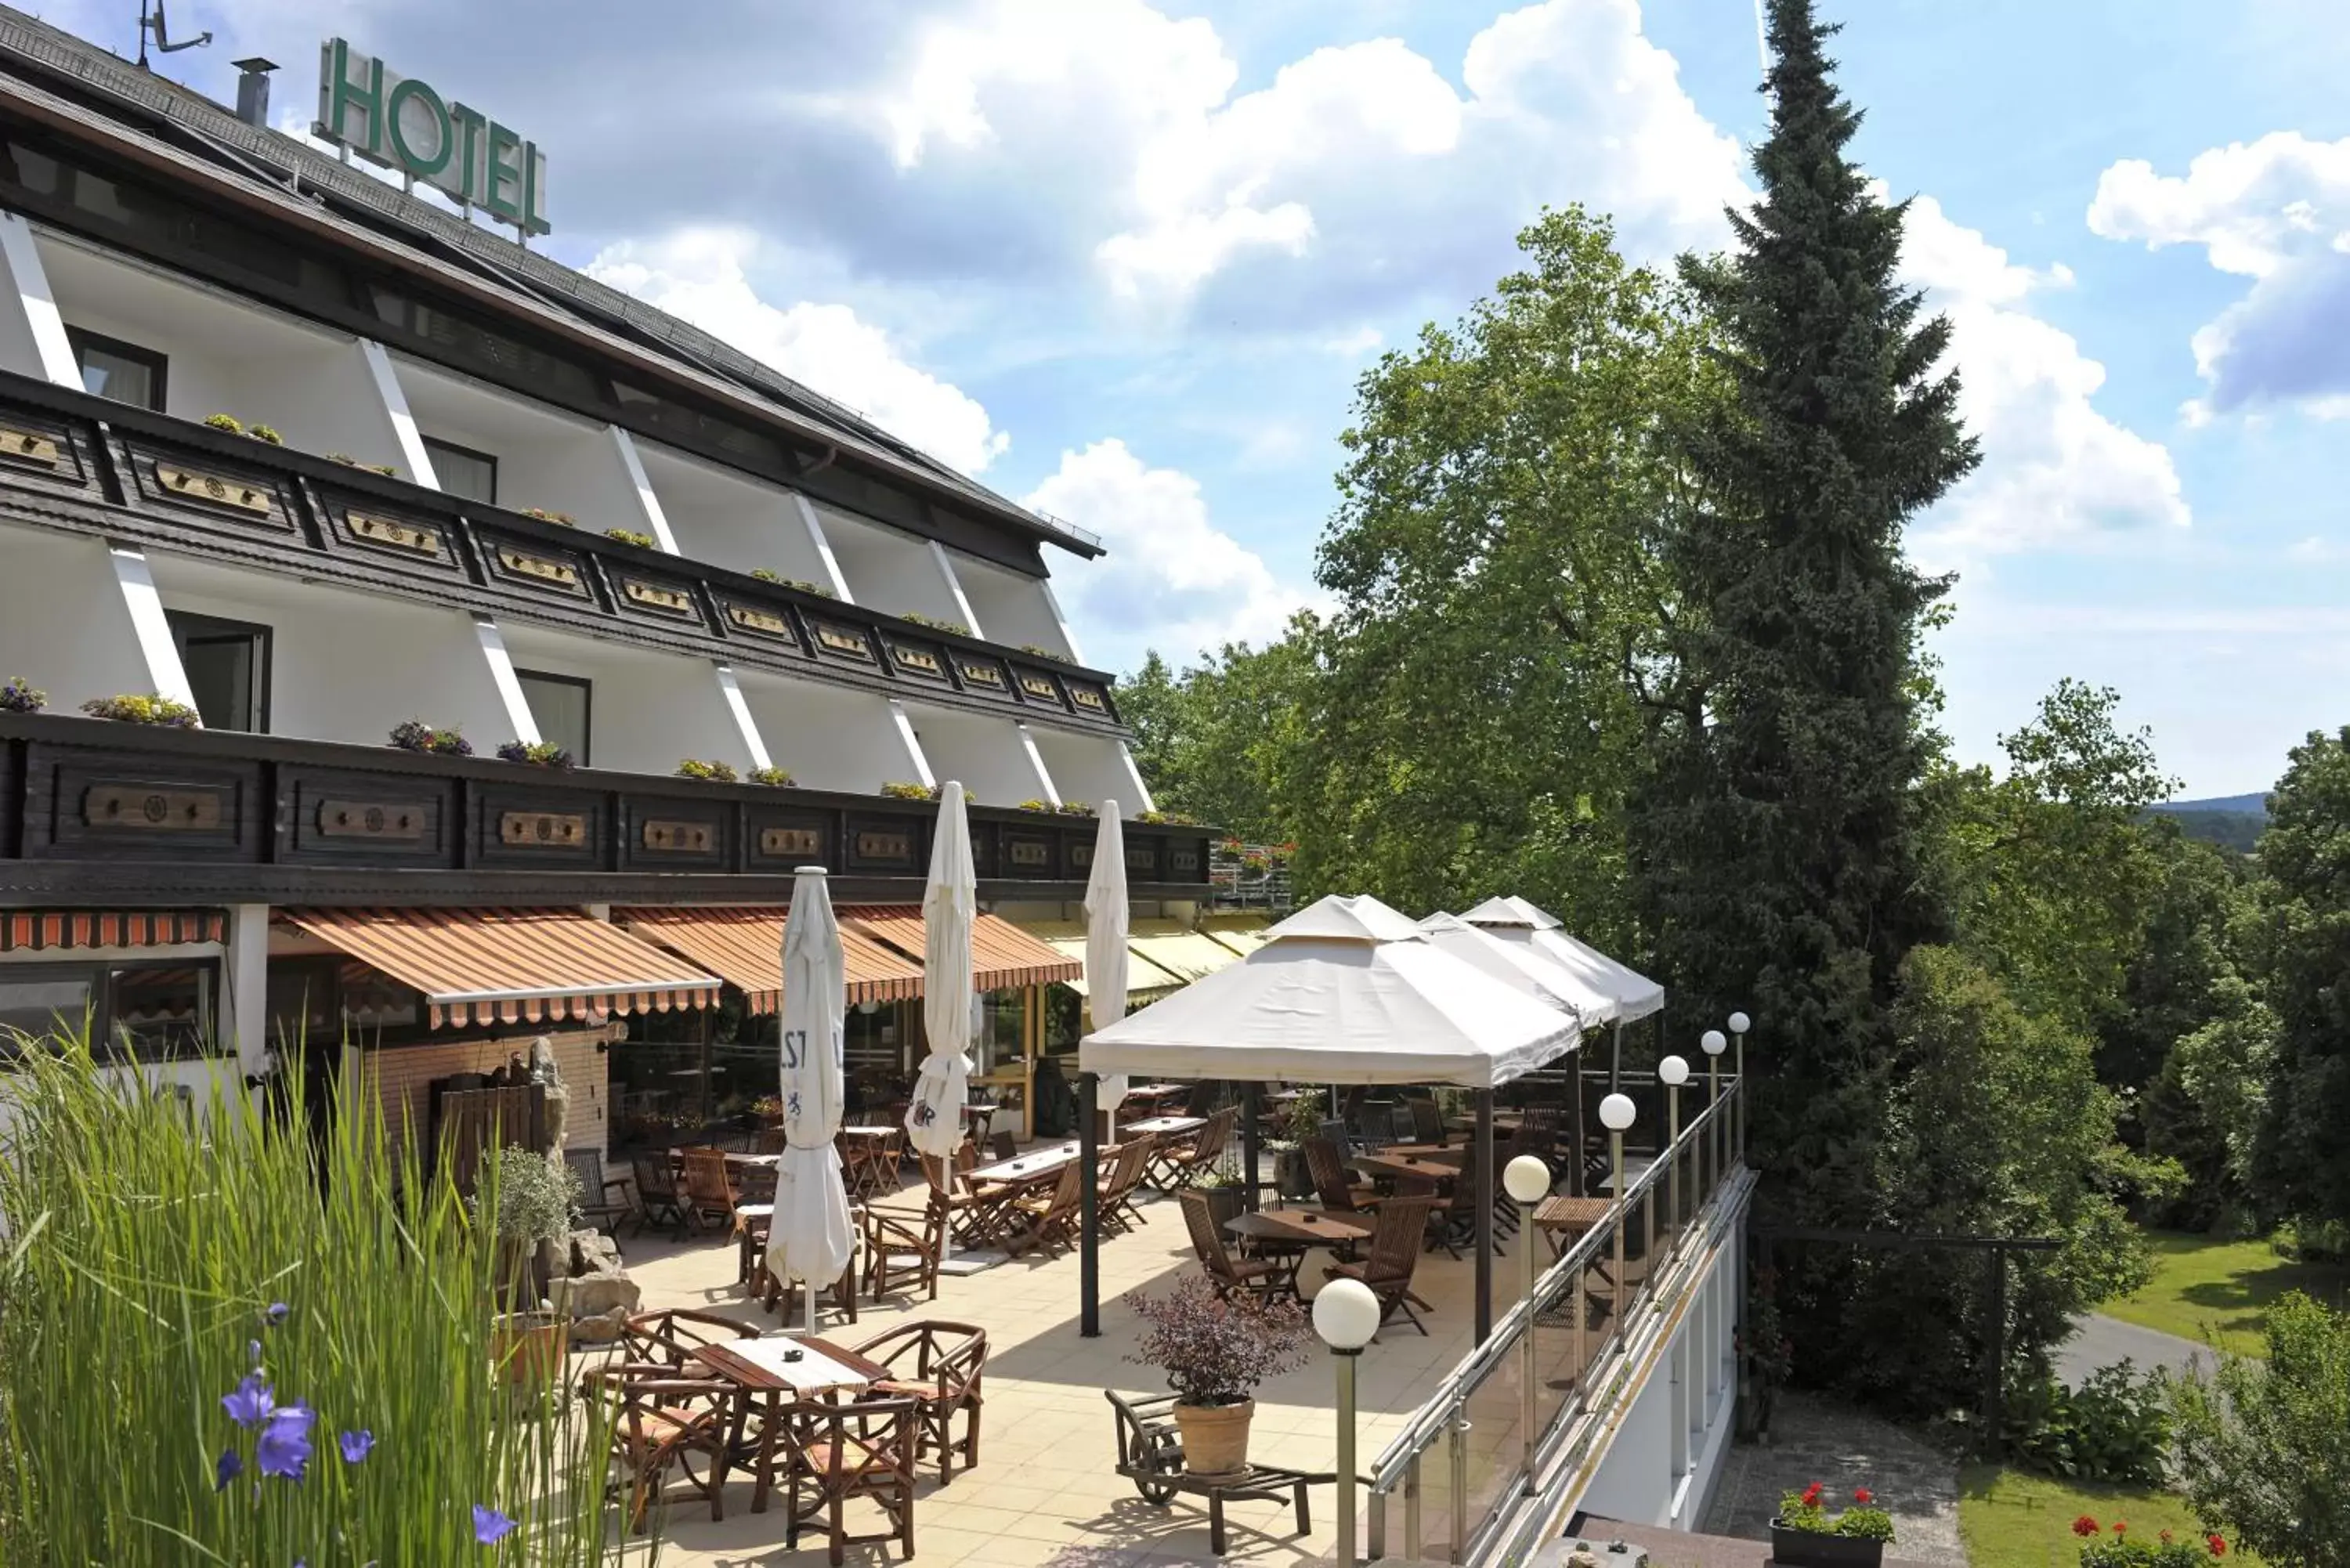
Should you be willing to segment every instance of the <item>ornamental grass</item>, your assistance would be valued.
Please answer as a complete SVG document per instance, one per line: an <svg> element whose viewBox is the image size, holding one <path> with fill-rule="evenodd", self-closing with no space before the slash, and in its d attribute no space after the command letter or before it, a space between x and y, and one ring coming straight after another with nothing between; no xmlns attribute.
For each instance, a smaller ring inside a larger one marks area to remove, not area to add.
<svg viewBox="0 0 2350 1568"><path fill-rule="evenodd" d="M445 1175L427 1175L411 1148L390 1144L372 1094L353 1097L350 1115L311 1116L298 1085L262 1100L231 1087L192 1100L169 1089L165 1071L99 1065L84 1042L17 1040L0 1076L0 1563L86 1564L588 1564L619 1561L607 1541L603 1485L609 1429L560 1382L535 1384L504 1351L496 1323L497 1245Z"/></svg>

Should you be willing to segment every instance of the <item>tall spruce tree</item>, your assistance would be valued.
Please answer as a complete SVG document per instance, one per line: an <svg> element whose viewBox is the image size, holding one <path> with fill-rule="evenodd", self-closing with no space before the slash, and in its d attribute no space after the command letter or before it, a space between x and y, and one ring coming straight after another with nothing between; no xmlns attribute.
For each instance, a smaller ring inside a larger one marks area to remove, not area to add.
<svg viewBox="0 0 2350 1568"><path fill-rule="evenodd" d="M1655 714L1648 775L1635 796L1634 882L1675 992L1668 1026L1679 1049L1736 1007L1756 1019L1747 1060L1757 1084L1751 1143L1769 1210L1800 1223L1880 1223L1873 1199L1901 1087L1891 1008L1905 956L1945 934L1946 919L1921 870L1919 781L1933 744L1918 639L1946 580L1923 577L1903 557L1903 525L1970 469L1978 454L1955 417L1956 378L1934 373L1950 337L1944 318L1923 318L1919 294L1896 282L1906 206L1879 202L1846 151L1862 117L1836 90L1810 0L1771 0L1772 132L1753 155L1762 197L1751 211L1730 213L1738 244L1727 257L1683 260L1684 275L1720 321L1738 397L1700 435L1692 459L1710 508L1668 544L1679 587L1679 685ZM1855 1261L1840 1279L1794 1280L1797 1349L1830 1346L1868 1313L1836 1322L1873 1270Z"/></svg>

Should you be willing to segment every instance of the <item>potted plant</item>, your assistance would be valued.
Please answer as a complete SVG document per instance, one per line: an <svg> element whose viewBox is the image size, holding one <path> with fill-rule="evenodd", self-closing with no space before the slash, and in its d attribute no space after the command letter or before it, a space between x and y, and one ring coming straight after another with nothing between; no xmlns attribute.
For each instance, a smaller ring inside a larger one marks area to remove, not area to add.
<svg viewBox="0 0 2350 1568"><path fill-rule="evenodd" d="M738 778L736 771L731 764L721 760L706 760L688 758L681 760L676 771L679 777L712 782L734 783Z"/></svg>
<svg viewBox="0 0 2350 1568"><path fill-rule="evenodd" d="M201 728L201 720L195 709L160 694L131 694L92 699L83 703L83 711L90 716L122 722L181 728Z"/></svg>
<svg viewBox="0 0 2350 1568"><path fill-rule="evenodd" d="M1304 1144L1319 1133L1323 1119L1318 1096L1306 1093L1289 1102L1275 1123L1275 1137L1267 1143L1275 1151L1274 1179L1277 1191L1285 1199L1301 1199L1313 1198L1315 1189Z"/></svg>
<svg viewBox="0 0 2350 1568"><path fill-rule="evenodd" d="M605 529L605 536L618 542L646 549L654 548L656 542L654 536L647 533L618 527Z"/></svg>
<svg viewBox="0 0 2350 1568"><path fill-rule="evenodd" d="M554 1274L554 1242L569 1235L577 1220L577 1175L562 1160L516 1146L504 1146L484 1158L495 1170L484 1169L474 1202L477 1220L494 1193L494 1209L491 1216L496 1243L498 1295L511 1309L498 1319L494 1337L500 1359L515 1381L541 1381L562 1376L567 1326L567 1317L542 1307Z"/></svg>
<svg viewBox="0 0 2350 1568"><path fill-rule="evenodd" d="M1772 1554L1774 1562L1787 1568L1880 1568L1885 1546L1895 1539L1891 1514L1874 1505L1874 1494L1864 1487L1852 1492L1853 1506L1833 1513L1823 1503L1823 1484L1815 1480L1802 1490L1784 1493L1778 1514L1771 1522Z"/></svg>
<svg viewBox="0 0 2350 1568"><path fill-rule="evenodd" d="M1129 1361L1160 1367L1178 1398L1173 1409L1188 1472L1200 1475L1225 1475L1245 1469L1254 1389L1265 1379L1301 1366L1305 1358L1307 1326L1305 1312L1290 1302L1219 1301L1207 1277L1194 1273L1159 1297L1135 1291L1126 1300L1145 1326Z"/></svg>
<svg viewBox="0 0 2350 1568"><path fill-rule="evenodd" d="M1201 1192L1208 1198L1211 1215L1219 1230L1240 1216L1245 1208L1245 1197L1241 1176L1220 1166L1203 1173L1192 1182L1193 1189Z"/></svg>
<svg viewBox="0 0 2350 1568"><path fill-rule="evenodd" d="M788 771L779 766L770 765L754 769L747 776L749 783L774 787L792 787L794 784L793 776Z"/></svg>
<svg viewBox="0 0 2350 1568"><path fill-rule="evenodd" d="M567 750L551 742L527 742L517 740L504 743L498 748L497 756L504 761L559 770L569 770L574 764L574 759Z"/></svg>
<svg viewBox="0 0 2350 1568"><path fill-rule="evenodd" d="M427 753L461 756L472 754L472 747L457 729L435 727L412 718L394 727L389 733L389 743L395 748Z"/></svg>
<svg viewBox="0 0 2350 1568"><path fill-rule="evenodd" d="M31 687L20 677L11 679L4 685L0 685L0 711L36 714L46 706L47 692Z"/></svg>

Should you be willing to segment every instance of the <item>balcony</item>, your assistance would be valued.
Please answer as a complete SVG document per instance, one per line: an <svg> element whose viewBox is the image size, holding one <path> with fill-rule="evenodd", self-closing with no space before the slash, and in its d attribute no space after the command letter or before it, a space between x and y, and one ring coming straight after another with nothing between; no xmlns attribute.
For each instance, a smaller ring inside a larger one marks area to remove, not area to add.
<svg viewBox="0 0 2350 1568"><path fill-rule="evenodd" d="M843 688L1114 742L1123 737L1107 675L663 552L561 524L12 373L0 372L0 518L314 584L768 672L791 684ZM30 667L20 671L38 684L67 685L69 677ZM418 682L411 711L431 706L432 689Z"/></svg>
<svg viewBox="0 0 2350 1568"><path fill-rule="evenodd" d="M0 713L0 902L100 903L134 896L144 904L262 902L321 904L785 902L795 866L827 866L839 901L915 901L926 874L937 809L931 802L534 765L234 732L169 729L60 715ZM1081 897L1097 830L1092 820L982 805L971 811L974 860L983 898L1049 900ZM1209 828L1129 825L1126 834L1128 876L1137 898L1204 896Z"/></svg>

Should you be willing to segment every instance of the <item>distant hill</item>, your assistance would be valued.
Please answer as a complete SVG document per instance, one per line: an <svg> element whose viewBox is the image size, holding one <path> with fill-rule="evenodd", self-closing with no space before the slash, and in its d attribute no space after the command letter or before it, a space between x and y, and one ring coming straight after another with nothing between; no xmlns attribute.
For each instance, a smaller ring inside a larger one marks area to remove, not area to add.
<svg viewBox="0 0 2350 1568"><path fill-rule="evenodd" d="M2184 836L2212 843L2241 854L2252 854L2267 820L2265 792L2231 796L2160 803L2150 809L2175 818Z"/></svg>
<svg viewBox="0 0 2350 1568"><path fill-rule="evenodd" d="M2265 819L2267 791L2231 796L2162 803L2152 807L2156 811L2177 814L2207 814L2251 815Z"/></svg>

